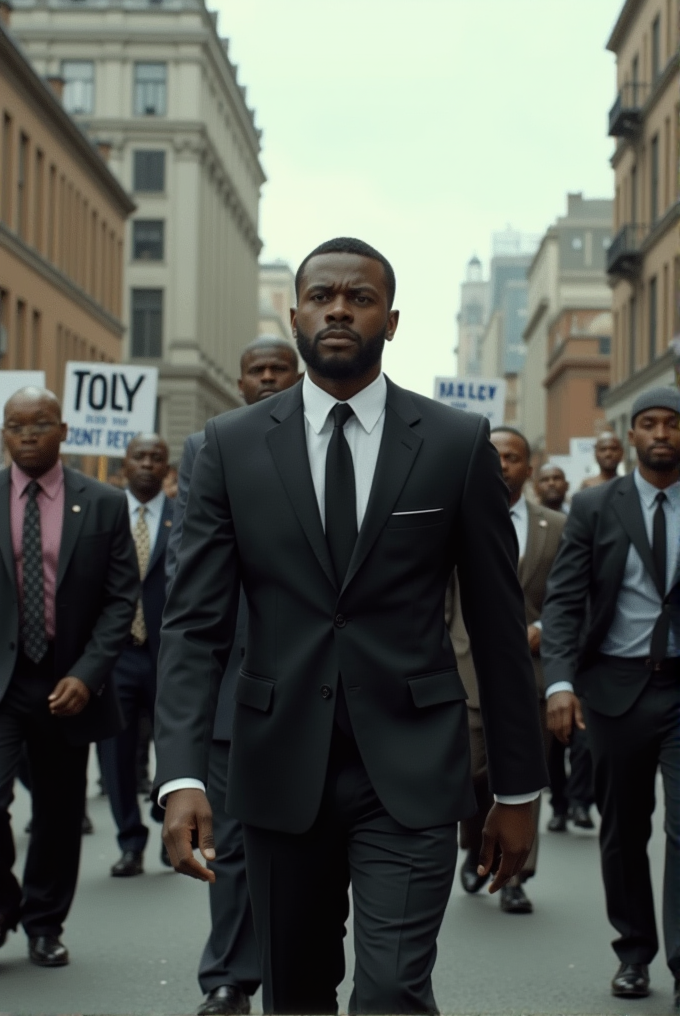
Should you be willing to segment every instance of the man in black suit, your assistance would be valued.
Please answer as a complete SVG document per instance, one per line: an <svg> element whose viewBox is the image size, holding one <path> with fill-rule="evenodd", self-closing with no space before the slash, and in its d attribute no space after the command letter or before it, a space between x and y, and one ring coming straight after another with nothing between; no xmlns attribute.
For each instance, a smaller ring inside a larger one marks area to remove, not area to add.
<svg viewBox="0 0 680 1016"><path fill-rule="evenodd" d="M157 434L133 437L127 448L123 464L130 527L136 550L141 584L141 592L125 645L113 671L113 678L124 715L125 729L115 737L103 742L100 747L100 759L111 809L116 823L121 856L110 870L113 877L129 877L143 873L143 855L149 831L142 821L137 794L138 771L137 760L140 718L145 715L153 718L156 689L156 674L163 607L165 603L165 556L175 506L163 491L163 482L168 470L168 445ZM162 812L153 804L152 816L162 822Z"/></svg>
<svg viewBox="0 0 680 1016"><path fill-rule="evenodd" d="M234 694L246 645L247 607L245 596L241 592L233 645L219 692L210 751L207 792L212 811L216 857L210 864L217 878L210 886L211 931L200 961L198 980L206 997L198 1010L198 1016L229 1016L250 1011L250 999L261 983L260 966L246 877L245 857L241 824L225 812L228 766L233 726ZM291 344L274 336L263 336L247 345L241 357L240 391L247 405L252 405L290 387L299 380L297 353ZM174 577L183 521L195 458L206 436L201 430L186 439L178 476L178 493L166 557L166 572L169 585Z"/></svg>
<svg viewBox="0 0 680 1016"><path fill-rule="evenodd" d="M122 728L121 715L110 673L129 630L138 593L138 577L124 494L61 465L58 450L67 433L58 401L50 392L28 387L14 395L6 404L3 435L13 466L0 474L0 645L2 649L0 672L0 946L20 919L28 937L30 960L44 967L68 964L68 953L59 938L77 885L89 742L108 737ZM15 852L8 810L13 797L13 781L24 742L30 763L33 819L22 890L12 873Z"/></svg>
<svg viewBox="0 0 680 1016"><path fill-rule="evenodd" d="M616 479L575 496L550 580L543 615L543 660L547 686L549 727L565 743L574 726L588 731L593 763L596 802L602 817L600 840L608 916L620 937L612 944L621 964L611 984L614 996L638 998L649 994L648 967L658 948L647 848L655 802L655 774L660 767L665 789L666 861L664 879L664 931L667 961L675 979L676 1004L680 1005L680 651L678 546L680 539L680 392L674 388L655 388L639 396L633 404L629 437L637 452L638 465L633 474Z"/></svg>
<svg viewBox="0 0 680 1016"><path fill-rule="evenodd" d="M431 982L437 938L455 870L457 821L474 810L464 691L443 619L448 576L456 565L482 698L492 788L501 800L489 811L480 865L488 871L497 842L503 852L493 891L520 869L535 837L531 803L547 780L521 591L516 574L517 546L497 455L488 439L488 422L398 388L380 371L383 346L397 331L394 272L384 256L359 240L340 238L320 246L304 260L297 274L298 308L292 312L293 331L308 371L302 383L267 400L210 421L194 467L177 570L164 616L157 702L157 786L167 805L164 838L177 870L207 881L214 877L191 853L193 829L205 859L213 859L210 806L205 796L212 718L233 636L241 582L250 608L246 649L238 683L226 810L244 824L248 879L261 958L265 1012L334 1013L344 968L343 938L353 884L356 962L351 1012L437 1012ZM488 639L488 616L496 618L496 638Z"/></svg>

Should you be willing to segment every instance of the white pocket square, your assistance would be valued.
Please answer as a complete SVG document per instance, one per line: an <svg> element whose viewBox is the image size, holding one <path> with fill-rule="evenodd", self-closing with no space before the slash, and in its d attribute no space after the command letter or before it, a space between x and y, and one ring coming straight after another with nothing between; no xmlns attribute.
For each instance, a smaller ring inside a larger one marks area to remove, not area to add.
<svg viewBox="0 0 680 1016"><path fill-rule="evenodd" d="M433 513L440 512L444 510L443 508L433 508L431 509L427 509L411 511L402 511L391 513L395 516L400 516L422 514Z"/></svg>

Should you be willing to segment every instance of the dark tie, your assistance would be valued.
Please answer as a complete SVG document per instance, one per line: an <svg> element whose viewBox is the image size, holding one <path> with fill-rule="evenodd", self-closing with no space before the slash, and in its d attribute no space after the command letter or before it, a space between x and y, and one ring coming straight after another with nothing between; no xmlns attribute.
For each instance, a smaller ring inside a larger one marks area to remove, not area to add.
<svg viewBox="0 0 680 1016"><path fill-rule="evenodd" d="M356 488L353 462L350 449L344 433L344 425L355 412L347 403L336 403L331 411L334 421L334 429L327 449L326 466L325 501L326 535L338 585L342 586L357 538Z"/></svg>
<svg viewBox="0 0 680 1016"><path fill-rule="evenodd" d="M666 589L667 555L667 544L666 521L664 506L668 496L661 490L655 498L657 505L653 520L652 554L659 587L663 599ZM654 662L659 662L666 657L670 622L670 615L663 609L653 629L651 644L651 657Z"/></svg>
<svg viewBox="0 0 680 1016"><path fill-rule="evenodd" d="M40 514L37 498L41 486L34 479L27 487L27 498L23 526L23 614L22 637L25 655L36 664L42 660L48 650L45 626L43 560L41 535Z"/></svg>

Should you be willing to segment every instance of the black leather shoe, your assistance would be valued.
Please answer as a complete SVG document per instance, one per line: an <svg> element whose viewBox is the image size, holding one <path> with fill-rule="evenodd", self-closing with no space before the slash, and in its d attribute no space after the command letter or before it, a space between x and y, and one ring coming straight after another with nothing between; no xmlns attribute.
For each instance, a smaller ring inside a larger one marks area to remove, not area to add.
<svg viewBox="0 0 680 1016"><path fill-rule="evenodd" d="M500 906L502 911L506 913L517 914L529 914L533 912L533 905L526 895L521 885L504 885L500 891Z"/></svg>
<svg viewBox="0 0 680 1016"><path fill-rule="evenodd" d="M222 985L209 992L205 1000L197 1011L197 1016L246 1016L250 1013L250 1000L247 994L237 987L229 985Z"/></svg>
<svg viewBox="0 0 680 1016"><path fill-rule="evenodd" d="M612 995L616 997L629 998L637 998L646 997L650 994L648 965L642 964L631 964L621 963L612 981L611 986Z"/></svg>
<svg viewBox="0 0 680 1016"><path fill-rule="evenodd" d="M110 874L115 877L130 877L143 874L143 853L136 851L124 851L120 859L111 867Z"/></svg>
<svg viewBox="0 0 680 1016"><path fill-rule="evenodd" d="M581 805L576 805L572 807L571 818L573 823L576 827L588 830L593 830L595 827L589 813L589 809Z"/></svg>
<svg viewBox="0 0 680 1016"><path fill-rule="evenodd" d="M19 917L18 913L0 913L0 948L4 945L6 941L8 933L11 931L16 931L18 925Z"/></svg>
<svg viewBox="0 0 680 1016"><path fill-rule="evenodd" d="M161 863L165 866L170 868L174 867L172 863L171 859L164 842L162 842L160 857Z"/></svg>
<svg viewBox="0 0 680 1016"><path fill-rule="evenodd" d="M82 820L81 829L81 835L92 835L94 832L94 827L89 815L85 813Z"/></svg>
<svg viewBox="0 0 680 1016"><path fill-rule="evenodd" d="M478 892L488 881L489 875L483 876L478 876L477 871L478 859L474 856L473 852L468 852L460 872L460 877L463 888L468 893L473 894Z"/></svg>
<svg viewBox="0 0 680 1016"><path fill-rule="evenodd" d="M67 950L57 937L51 936L38 936L29 938L29 957L31 962L42 967L58 967L68 965L69 961L69 955Z"/></svg>
<svg viewBox="0 0 680 1016"><path fill-rule="evenodd" d="M549 821L547 825L548 832L567 832L567 817L563 814L555 814Z"/></svg>

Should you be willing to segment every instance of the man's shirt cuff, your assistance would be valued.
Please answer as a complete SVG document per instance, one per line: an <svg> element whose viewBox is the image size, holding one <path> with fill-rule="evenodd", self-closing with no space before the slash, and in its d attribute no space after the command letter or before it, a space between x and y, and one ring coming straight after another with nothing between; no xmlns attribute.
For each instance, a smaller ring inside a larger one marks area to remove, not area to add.
<svg viewBox="0 0 680 1016"><path fill-rule="evenodd" d="M546 700L552 695L559 692L567 692L574 693L573 685L567 681L558 681L549 686L546 691Z"/></svg>
<svg viewBox="0 0 680 1016"><path fill-rule="evenodd" d="M494 799L498 803L506 805L517 805L529 803L537 799L540 795L541 791L534 792L520 795L494 795Z"/></svg>
<svg viewBox="0 0 680 1016"><path fill-rule="evenodd" d="M540 631L542 631L542 622L540 619L537 620L530 623L529 627L533 627L532 626L536 628Z"/></svg>
<svg viewBox="0 0 680 1016"><path fill-rule="evenodd" d="M158 798L158 802L161 807L165 807L168 795L176 791L186 789L197 789L205 792L206 788L202 781L192 778L180 778L168 782L162 785L159 791Z"/></svg>

